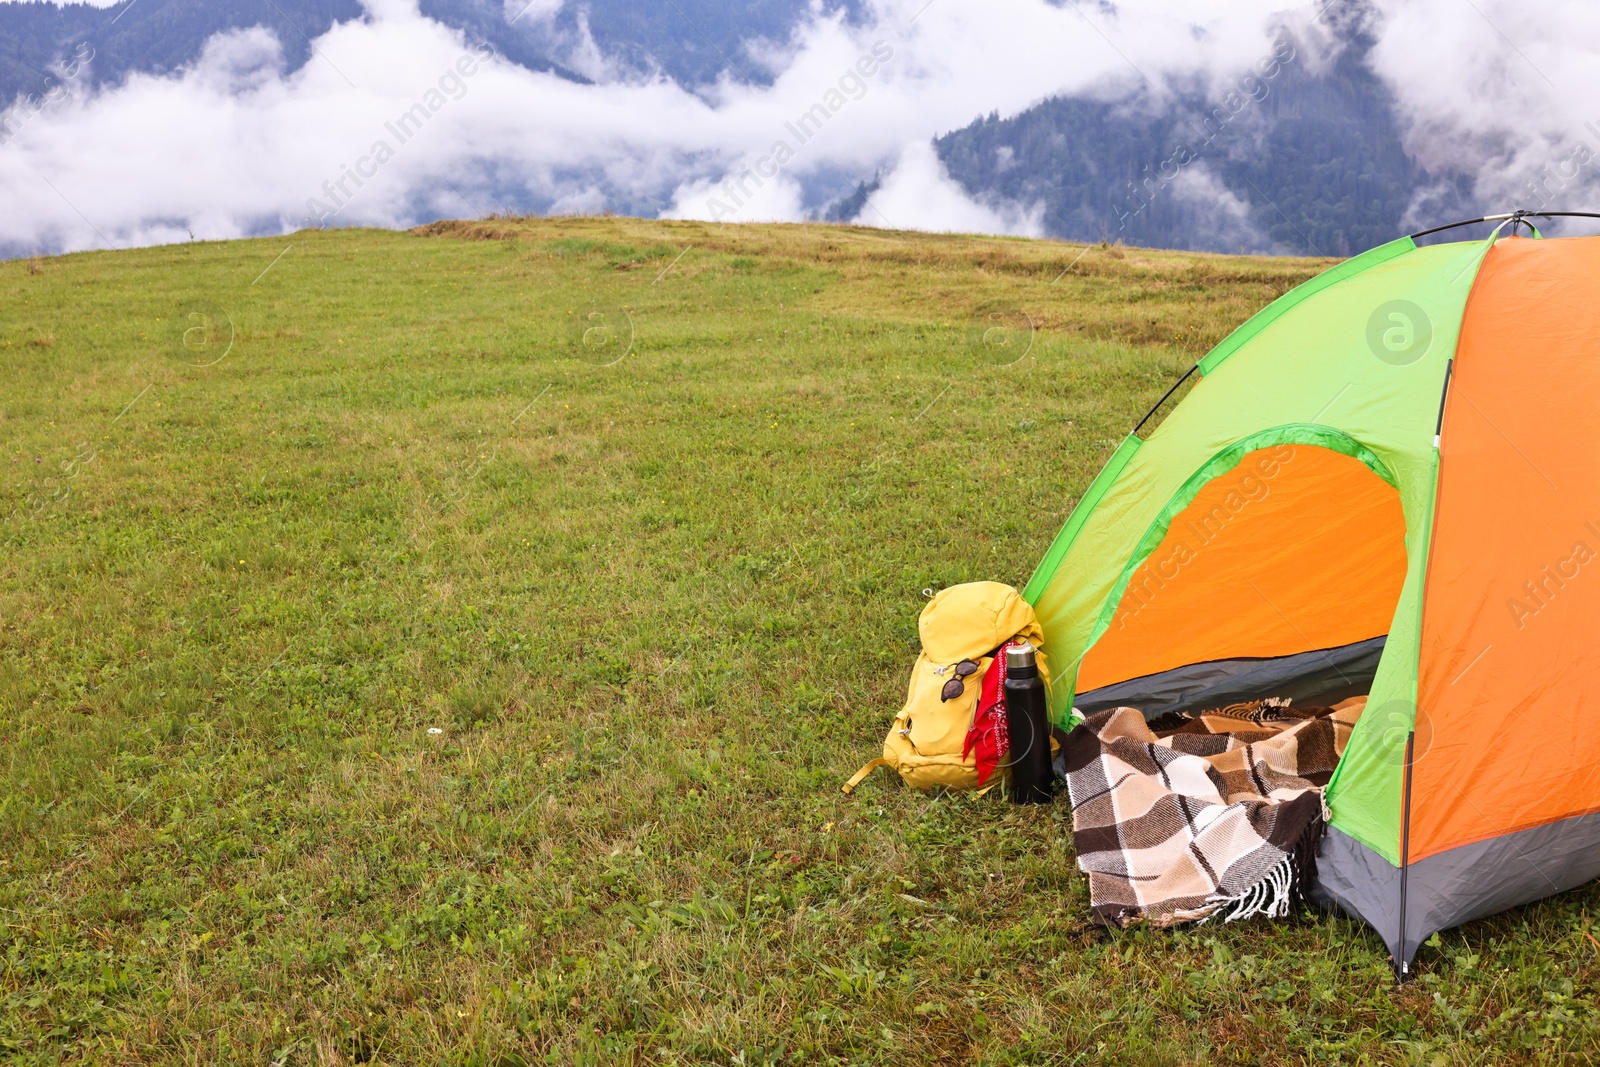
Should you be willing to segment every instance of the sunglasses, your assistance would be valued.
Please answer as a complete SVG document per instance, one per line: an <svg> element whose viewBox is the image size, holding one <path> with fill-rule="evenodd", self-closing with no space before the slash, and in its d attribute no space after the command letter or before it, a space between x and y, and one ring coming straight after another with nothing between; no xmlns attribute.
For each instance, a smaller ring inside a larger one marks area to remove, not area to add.
<svg viewBox="0 0 1600 1067"><path fill-rule="evenodd" d="M954 669L954 676L945 682L941 690L941 703L960 697L964 691L965 680L979 671L978 663L970 659L963 659L952 668L936 667L936 672L941 674L950 669Z"/></svg>

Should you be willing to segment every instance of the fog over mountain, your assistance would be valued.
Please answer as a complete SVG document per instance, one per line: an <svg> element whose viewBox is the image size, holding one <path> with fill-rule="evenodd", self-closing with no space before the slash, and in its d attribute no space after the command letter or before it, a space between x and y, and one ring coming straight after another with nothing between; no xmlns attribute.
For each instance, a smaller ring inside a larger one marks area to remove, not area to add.
<svg viewBox="0 0 1600 1067"><path fill-rule="evenodd" d="M1408 230L1487 209L1600 206L1595 175L1600 143L1600 9L1571 0L1541 4L1537 20L1507 0L1283 3L1229 0L1214 3L901 0L629 3L617 0L138 0L102 6L0 1L0 215L0 255L291 232L304 226L409 225L441 217L601 211L733 221L827 217L877 226L1026 234L1204 249L1349 254Z"/></svg>

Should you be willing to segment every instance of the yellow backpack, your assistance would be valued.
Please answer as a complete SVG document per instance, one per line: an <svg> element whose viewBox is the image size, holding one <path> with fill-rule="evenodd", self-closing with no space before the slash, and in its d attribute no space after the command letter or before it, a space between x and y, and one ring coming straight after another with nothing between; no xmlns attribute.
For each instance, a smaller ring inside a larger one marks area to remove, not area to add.
<svg viewBox="0 0 1600 1067"><path fill-rule="evenodd" d="M878 766L894 767L908 785L917 788L944 787L973 790L979 786L976 758L963 754L968 732L972 727L982 685L998 650L1015 639L1027 639L1038 647L1044 638L1032 608L1012 587L996 582L977 582L954 586L939 592L923 610L918 621L922 650L912 671L906 701L885 739L883 757L869 762L841 788L848 794ZM956 677L954 667L964 660L976 661L979 671L964 678L961 694L942 701L942 690ZM1037 657L1040 676L1049 685L1047 659L1041 652Z"/></svg>

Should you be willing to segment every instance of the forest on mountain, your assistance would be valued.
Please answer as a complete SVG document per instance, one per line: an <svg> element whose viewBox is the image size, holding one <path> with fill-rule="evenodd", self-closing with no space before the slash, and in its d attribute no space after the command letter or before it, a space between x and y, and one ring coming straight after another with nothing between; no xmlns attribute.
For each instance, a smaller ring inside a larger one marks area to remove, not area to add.
<svg viewBox="0 0 1600 1067"><path fill-rule="evenodd" d="M668 4L641 4L627 0L589 0L581 5L564 5L553 15L509 15L500 0L421 0L421 13L492 46L503 55L528 69L552 71L577 81L589 80L560 57L587 39L621 68L641 73L660 72L686 85L707 85L725 73L754 84L770 83L771 72L751 58L750 42L782 42L808 9L805 0L748 0L731 9L723 0L675 0ZM256 26L271 29L282 43L288 70L298 69L309 59L311 43L337 22L365 17L360 0L136 0L104 9L84 4L0 3L0 102L45 92L61 79L61 67L82 44L93 49L89 75L95 85L117 85L131 72L168 73L193 63L213 34ZM860 13L858 0L839 5L849 16Z"/></svg>
<svg viewBox="0 0 1600 1067"><path fill-rule="evenodd" d="M1373 41L1355 19L1314 57L1291 37L1280 38L1273 54L1229 84L1140 90L1118 98L1095 95L1050 98L1010 118L991 114L935 139L935 149L951 177L979 201L1036 211L1044 232L1053 237L1212 251L1349 255L1405 232L1419 194L1429 197L1429 218L1476 209L1468 177L1425 173L1406 151L1391 94L1366 62ZM421 0L421 12L525 67L586 83L591 77L664 76L697 90L722 79L768 84L774 72L762 49L777 55L810 9L804 0L758 0L730 9L723 0L677 0L661 6L614 0L539 6L524 19L500 0ZM133 73L168 74L193 63L214 34L263 25L281 41L285 67L292 72L311 59L312 42L338 21L368 17L357 0L135 0L102 10L85 4L0 3L0 101L40 101L72 79L94 89L116 86ZM842 175L807 209L834 220L875 222L869 205L876 177ZM860 0L840 8L847 20L864 14ZM650 212L647 204L612 203L612 210ZM507 206L537 212L538 203Z"/></svg>
<svg viewBox="0 0 1600 1067"><path fill-rule="evenodd" d="M1348 256L1406 232L1407 212L1420 188L1435 187L1442 211L1471 211L1469 187L1425 174L1405 150L1390 94L1365 63L1371 40L1357 33L1328 64L1313 66L1286 40L1271 75L1252 72L1222 93L1189 92L1155 103L1147 90L1119 101L1057 97L1006 120L992 114L936 140L936 147L951 176L978 198L1042 205L1044 230L1053 237L1217 251L1268 251Z"/></svg>

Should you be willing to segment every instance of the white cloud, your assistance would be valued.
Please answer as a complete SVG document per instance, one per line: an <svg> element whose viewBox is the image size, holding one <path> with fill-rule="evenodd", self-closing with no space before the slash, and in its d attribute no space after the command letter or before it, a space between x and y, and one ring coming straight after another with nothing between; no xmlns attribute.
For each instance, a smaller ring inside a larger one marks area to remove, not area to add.
<svg viewBox="0 0 1600 1067"><path fill-rule="evenodd" d="M1205 213L1198 224L1218 236L1217 247L1229 250L1271 249L1275 243L1269 236L1259 231L1251 218L1251 205L1223 185L1204 161L1198 161L1183 169L1168 185L1175 197L1202 209ZM1281 249L1283 254L1294 254L1301 250Z"/></svg>
<svg viewBox="0 0 1600 1067"><path fill-rule="evenodd" d="M995 0L982 8L954 3L882 0L858 27L816 8L790 41L762 55L780 67L770 87L724 81L697 96L662 77L626 76L585 40L570 42L568 58L600 82L583 86L496 60L487 61L414 137L401 144L385 128L420 101L468 48L459 35L419 15L414 0L367 0L369 19L336 25L315 42L316 54L304 68L287 75L265 30L240 31L214 39L194 66L172 77L134 76L117 88L91 95L76 87L35 115L11 112L16 134L0 153L0 196L18 209L0 215L0 243L18 248L141 244L180 236L225 237L295 228L317 206L339 202L334 222L403 225L436 215L471 215L530 202L547 210L587 210L622 203L680 214L705 214L703 192L740 176L783 140L793 154L739 204L740 218L798 218L822 205L805 201L805 182L833 174L836 186L896 164L876 204L895 203L898 225L1026 230L1037 225L1026 212L973 203L933 171L925 143L991 109L1010 114L1054 93L1175 73L1191 76L1236 53L1247 62L1263 51L1271 3L1235 0L1196 22L1174 20L1158 0L1135 0L1114 15L1053 6L1040 0ZM349 176L382 142L393 154L357 187ZM523 19L548 22L559 3L541 0ZM821 104L827 121L802 122ZM927 203L898 189L927 191ZM348 196L325 194L342 181Z"/></svg>
<svg viewBox="0 0 1600 1067"><path fill-rule="evenodd" d="M1407 148L1429 169L1448 170L1466 160L1480 161L1474 170L1480 197L1507 210L1523 206L1583 210L1596 208L1600 181L1600 50L1600 10L1587 0L1544 0L1531 19L1529 5L1511 0L1481 0L1466 9L1453 0L1400 0L1385 6L1376 27L1380 41L1373 54L1374 70L1391 86L1407 129ZM1428 204L1436 189L1420 190L1418 204ZM1529 182L1541 185L1543 193L1530 190Z"/></svg>
<svg viewBox="0 0 1600 1067"><path fill-rule="evenodd" d="M672 205L660 214L665 218L740 222L793 221L804 217L803 191L796 181L780 172L769 179L760 179L759 175L745 178L741 184L735 179L731 186L743 195L730 196L725 185L710 179L697 179L680 185L674 192Z"/></svg>
<svg viewBox="0 0 1600 1067"><path fill-rule="evenodd" d="M866 225L895 228L911 228L945 232L1006 234L1022 236L1043 236L1043 204L1022 207L1010 204L986 205L975 200L950 178L930 143L925 141L909 144L854 221Z"/></svg>
<svg viewBox="0 0 1600 1067"><path fill-rule="evenodd" d="M343 182L334 224L405 225L440 215L469 216L507 207L586 212L606 207L710 218L710 201L744 185L730 218L800 218L877 172L886 178L871 204L897 227L1038 232L1037 206L976 203L945 176L927 146L931 138L992 111L1012 115L1051 95L1088 92L1118 96L1143 86L1162 96L1171 84L1224 86L1267 53L1278 21L1310 22L1310 2L1219 0L1202 6L1167 0L1121 0L1116 6L1003 0L976 5L946 0L874 0L857 24L816 6L786 42L755 42L739 62L773 71L772 85L755 86L726 79L693 93L658 75L625 70L583 34L557 44L560 59L598 81L584 86L492 58L441 91L469 42L419 14L414 0L366 0L369 18L332 26L305 68L286 74L277 44L261 29L223 34L190 69L165 77L140 75L98 94L69 83L36 115L25 105L6 114L15 134L0 152L0 249L77 248L280 231L295 228ZM1377 68L1400 96L1411 142L1425 161L1459 160L1465 146L1504 154L1507 184L1560 159L1584 132L1582 108L1598 98L1600 18L1577 0L1541 4L1540 19L1515 18L1510 0L1480 0L1480 5L1538 66L1538 73L1484 21L1452 0L1396 0L1378 22ZM552 33L563 0L505 0L506 17ZM432 92L443 102L402 144L387 128ZM887 51L868 77L858 63ZM828 117L797 128L820 104ZM380 142L390 150L381 165L371 163ZM1239 207L1218 200L1223 217Z"/></svg>

